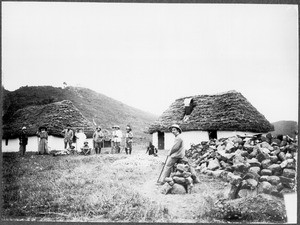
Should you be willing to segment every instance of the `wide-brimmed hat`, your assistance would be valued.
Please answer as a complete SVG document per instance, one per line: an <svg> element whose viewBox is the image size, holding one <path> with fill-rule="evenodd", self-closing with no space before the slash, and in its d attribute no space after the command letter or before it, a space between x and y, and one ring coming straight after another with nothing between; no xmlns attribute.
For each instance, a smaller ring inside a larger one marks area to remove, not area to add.
<svg viewBox="0 0 300 225"><path fill-rule="evenodd" d="M120 126L116 125L114 127L118 129L120 129Z"/></svg>
<svg viewBox="0 0 300 225"><path fill-rule="evenodd" d="M22 130L28 129L25 127L26 126L22 127Z"/></svg>
<svg viewBox="0 0 300 225"><path fill-rule="evenodd" d="M47 127L45 126L40 126L39 129L40 132L43 128L46 132L47 131Z"/></svg>
<svg viewBox="0 0 300 225"><path fill-rule="evenodd" d="M182 133L182 131L180 127L178 126L180 125L174 124L168 128L171 130L172 128L176 128L179 132L180 133Z"/></svg>
<svg viewBox="0 0 300 225"><path fill-rule="evenodd" d="M103 129L99 126L98 125L96 129L98 130L99 128L100 130Z"/></svg>

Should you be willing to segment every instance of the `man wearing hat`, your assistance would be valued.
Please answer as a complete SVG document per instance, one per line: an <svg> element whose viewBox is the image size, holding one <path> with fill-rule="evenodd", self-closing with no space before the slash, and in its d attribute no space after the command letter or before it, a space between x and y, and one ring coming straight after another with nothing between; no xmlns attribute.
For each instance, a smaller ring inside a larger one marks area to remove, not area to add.
<svg viewBox="0 0 300 225"><path fill-rule="evenodd" d="M95 152L96 154L100 154L101 152L101 150L103 139L104 136L100 126L99 125L93 135L94 144Z"/></svg>
<svg viewBox="0 0 300 225"><path fill-rule="evenodd" d="M184 144L183 140L181 136L182 131L178 124L174 124L169 128L174 135L175 137L174 143L172 147L168 156L164 170L162 174L162 176L161 180L162 180L161 184L164 184L165 182L165 178L170 176L172 168L175 164L183 158L184 158L185 154Z"/></svg>
<svg viewBox="0 0 300 225"><path fill-rule="evenodd" d="M85 140L84 145L81 149L81 152L85 155L91 154L91 149L88 144L88 141L86 141Z"/></svg>
<svg viewBox="0 0 300 225"><path fill-rule="evenodd" d="M21 133L19 137L19 141L20 149L19 147L20 154L24 156L25 155L26 147L27 143L28 145L28 137L26 127L22 127Z"/></svg>
<svg viewBox="0 0 300 225"><path fill-rule="evenodd" d="M64 135L64 149L67 149L67 145L69 144L69 148L72 149L73 138L74 136L73 130L72 130L70 125L68 124L66 129L64 129L61 133L65 134Z"/></svg>
<svg viewBox="0 0 300 225"><path fill-rule="evenodd" d="M120 153L121 148L120 148L122 136L123 136L122 131L121 131L119 126L117 125L115 125L115 130L116 128L115 134L115 138L114 142L115 140L115 145L117 153Z"/></svg>

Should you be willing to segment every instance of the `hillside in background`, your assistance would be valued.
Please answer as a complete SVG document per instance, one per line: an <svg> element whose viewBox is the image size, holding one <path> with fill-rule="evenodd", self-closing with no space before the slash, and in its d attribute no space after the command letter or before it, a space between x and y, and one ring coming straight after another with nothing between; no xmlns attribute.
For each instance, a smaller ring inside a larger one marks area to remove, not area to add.
<svg viewBox="0 0 300 225"><path fill-rule="evenodd" d="M31 106L37 106L44 105L65 100L70 100L74 105L82 114L85 118L91 122L95 121L97 125L100 125L103 129L111 130L112 125L119 125L124 133L127 124L130 124L137 139L144 140L149 140L149 134L145 133L150 124L154 122L157 117L154 115L135 108L124 104L121 102L86 88L78 87L69 87L63 88L48 86L25 86L11 92L4 89L3 92L3 125L6 125L18 110Z"/></svg>
<svg viewBox="0 0 300 225"><path fill-rule="evenodd" d="M298 130L298 123L295 121L278 121L271 124L275 125L274 126L274 131L270 134L277 135L281 134L284 135L288 135L293 138L295 138L295 131Z"/></svg>

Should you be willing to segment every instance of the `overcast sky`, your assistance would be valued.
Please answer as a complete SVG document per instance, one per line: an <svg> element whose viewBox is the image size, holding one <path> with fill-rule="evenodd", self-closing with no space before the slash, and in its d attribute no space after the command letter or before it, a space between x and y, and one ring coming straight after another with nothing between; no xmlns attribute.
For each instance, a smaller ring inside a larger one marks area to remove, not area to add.
<svg viewBox="0 0 300 225"><path fill-rule="evenodd" d="M159 115L169 107L177 98L194 95L211 94L234 90L239 92L271 122L282 120L298 120L298 5L216 4L172 4L108 3L2 2L2 81L5 88L11 91L23 86L43 85L62 86L63 81L70 85L86 87L137 108Z"/></svg>

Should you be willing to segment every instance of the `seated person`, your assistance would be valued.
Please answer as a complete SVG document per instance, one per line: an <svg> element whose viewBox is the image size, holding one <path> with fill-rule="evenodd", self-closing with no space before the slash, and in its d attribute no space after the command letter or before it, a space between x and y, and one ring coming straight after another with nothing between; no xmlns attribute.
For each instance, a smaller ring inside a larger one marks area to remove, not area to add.
<svg viewBox="0 0 300 225"><path fill-rule="evenodd" d="M85 140L84 145L81 149L81 150L84 155L91 154L91 149L88 145L88 142L86 141Z"/></svg>
<svg viewBox="0 0 300 225"><path fill-rule="evenodd" d="M147 148L146 155L148 151L150 156L151 155L157 156L157 148L155 148L155 146L151 143L153 142L149 142L149 146Z"/></svg>
<svg viewBox="0 0 300 225"><path fill-rule="evenodd" d="M69 147L67 151L72 154L75 154L76 152L75 146L71 145L70 149Z"/></svg>

